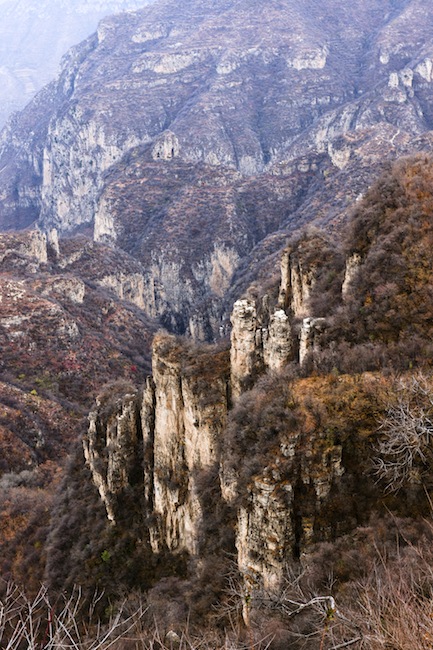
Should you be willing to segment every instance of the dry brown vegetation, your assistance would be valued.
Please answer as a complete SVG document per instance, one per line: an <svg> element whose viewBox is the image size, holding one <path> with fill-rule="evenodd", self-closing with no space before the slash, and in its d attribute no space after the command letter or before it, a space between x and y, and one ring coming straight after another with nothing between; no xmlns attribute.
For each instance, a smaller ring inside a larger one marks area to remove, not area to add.
<svg viewBox="0 0 433 650"><path fill-rule="evenodd" d="M389 167L358 204L343 234L342 250L338 243L331 257L329 250L329 237L313 235L311 240L294 242L300 256L305 248L306 261L320 270L310 301L310 313L315 316L327 316L327 327L322 337L321 349L305 364L305 372L330 372L334 369L344 373L382 370L404 371L418 366L429 367L433 356L432 338L433 306L431 250L433 242L433 202L432 197L433 159L426 155L399 160ZM343 300L341 294L342 270L340 261L356 253L360 259L360 265Z"/></svg>
<svg viewBox="0 0 433 650"><path fill-rule="evenodd" d="M43 353L30 363L31 373L19 379L22 360L12 346L5 354L5 365L16 374L16 386L2 402L0 440L6 451L14 448L11 435L16 433L22 464L13 455L3 459L3 522L3 574L28 582L30 599L37 598L42 569L55 597L80 583L83 601L88 608L96 584L102 591L95 613L106 630L112 613L132 611L134 628L109 641L114 648L237 648L329 650L351 647L369 650L425 650L432 647L433 555L431 515L433 408L431 368L433 307L431 249L433 241L433 162L427 157L395 164L358 206L341 251L326 237L314 231L297 239L297 251L311 264L324 260L310 304L316 316L327 315L330 326L323 336L322 349L314 353L302 371L292 365L282 373L254 377L254 384L229 411L227 427L220 444L237 479L237 498L233 504L222 503L217 464L195 476L206 518L200 530L200 562L181 554L151 555L146 537L148 526L140 485L134 485L125 496L124 513L117 527L110 527L79 448L73 453L55 501L48 488L58 477L44 448L36 445L29 421L37 419L60 454L74 432L62 427L63 420L52 401L57 396L71 397L45 373L32 383ZM281 480L294 484L294 543L285 555L291 570L280 592L266 593L257 589L247 604L239 576L229 568L234 553L235 508L247 501L253 480L272 477L278 471ZM65 379L82 378L84 385L75 387L79 396L101 379L120 375L124 381L107 385L105 409L118 393L134 388L128 368L132 354L138 354L139 319L130 334L130 350L110 347L106 338L127 325L136 312L110 304L106 311L105 338L97 336L83 351L66 348L72 364ZM179 337L160 336L154 341L162 364L174 364L203 404L222 397L215 383L225 386L229 378L229 358L224 347L197 346ZM344 254L359 253L363 263L344 302L340 296ZM84 618L78 621L80 636L71 641L78 648L102 648L92 625L83 633ZM318 504L312 485L314 481L330 481L330 490ZM23 458L45 469L49 480L25 469ZM337 482L330 469L337 455L344 471ZM301 523L307 518L315 522L308 541ZM282 444L293 444L293 457L281 455ZM62 349L53 354L52 366L63 363ZM106 296L95 295L96 305L106 305ZM83 319L99 318L94 307ZM51 431L44 417L57 423ZM61 428L69 437L56 437Z"/></svg>
<svg viewBox="0 0 433 650"><path fill-rule="evenodd" d="M245 593L235 572L226 576L224 593L214 610L211 626L198 628L185 617L185 583L167 580L144 596L136 591L110 604L101 620L97 614L103 594L99 593L88 601L79 590L73 590L69 597L52 597L44 587L30 598L12 584L3 585L0 600L0 641L7 650L19 650L24 642L29 650L71 648L75 650L96 650L111 647L124 650L172 650L177 647L186 650L253 650L283 650L288 647L294 650L335 650L347 647L365 650L429 650L433 637L432 607L433 591L433 529L431 521L395 518L389 515L382 519L373 518L369 524L332 544L316 545L303 568L292 566L278 592L255 591L245 602Z"/></svg>

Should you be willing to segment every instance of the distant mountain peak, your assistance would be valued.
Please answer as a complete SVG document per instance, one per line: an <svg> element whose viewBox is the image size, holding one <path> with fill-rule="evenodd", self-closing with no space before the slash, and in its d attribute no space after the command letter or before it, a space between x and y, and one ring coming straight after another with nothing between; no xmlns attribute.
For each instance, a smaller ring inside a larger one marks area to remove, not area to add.
<svg viewBox="0 0 433 650"><path fill-rule="evenodd" d="M56 227L61 235L87 229L96 239L124 249L142 264L145 292L143 300L152 316L158 315L174 331L216 335L232 294L259 272L253 258L284 245L291 232L309 221L336 226L346 219L352 204L377 175L386 159L431 148L433 72L433 20L425 0L400 2L369 0L356 7L338 0L296 2L292 0L259 3L254 0L223 0L216 2L164 0L138 11L102 20L96 37L72 49L64 60L61 75L9 124L0 141L0 227L7 229L37 223L44 231ZM215 291L217 274L224 276L223 291Z"/></svg>

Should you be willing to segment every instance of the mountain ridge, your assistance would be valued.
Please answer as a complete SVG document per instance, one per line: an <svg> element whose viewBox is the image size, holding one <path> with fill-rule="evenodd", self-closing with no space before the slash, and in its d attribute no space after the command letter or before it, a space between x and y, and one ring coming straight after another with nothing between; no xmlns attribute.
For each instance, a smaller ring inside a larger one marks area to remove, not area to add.
<svg viewBox="0 0 433 650"><path fill-rule="evenodd" d="M228 291L237 271L247 267L249 276L255 272L249 257L260 241L284 239L301 223L313 221L331 228L344 221L355 198L363 193L386 160L431 148L430 105L433 57L427 36L432 30L430 14L421 0L384 4L371 0L358 10L333 0L325 6L315 2L297 6L291 1L260 4L250 2L211 4L192 1L180 7L172 2L157 3L145 9L103 21L96 35L69 53L60 77L2 133L0 152L0 224L3 229L37 223L44 231L56 227L61 235L83 229L93 231L93 238L127 250L142 264L144 283L149 289L145 301L171 330L209 339L215 338L231 307L213 288L214 246L227 251L226 261L218 264ZM172 293L170 275L149 260L148 250L155 249L163 267L174 265L180 286L182 277L192 278L184 295ZM223 219L232 224L216 242L188 236L184 231L198 233ZM226 189L221 208L214 203L208 207L204 189L210 182ZM266 192L269 209L256 200ZM214 305L210 311L202 308L205 303Z"/></svg>
<svg viewBox="0 0 433 650"><path fill-rule="evenodd" d="M69 3L62 0L45 0L35 3L30 0L3 0L0 6L2 19L0 27L0 77L2 84L0 94L0 126L3 126L13 111L21 110L41 88L57 75L61 58L71 46L88 36L96 27L99 20L108 14L130 9L138 9L146 3L135 0L103 0L102 2L91 0Z"/></svg>

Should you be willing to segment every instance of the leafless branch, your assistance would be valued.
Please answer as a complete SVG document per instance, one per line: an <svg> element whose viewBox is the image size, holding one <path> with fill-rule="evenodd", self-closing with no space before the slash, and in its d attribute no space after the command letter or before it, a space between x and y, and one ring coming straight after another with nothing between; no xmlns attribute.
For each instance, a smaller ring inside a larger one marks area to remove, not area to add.
<svg viewBox="0 0 433 650"><path fill-rule="evenodd" d="M419 374L408 378L401 378L398 382L394 396L387 405L386 412L379 428L380 437L377 446L376 473L379 478L386 481L388 491L396 491L411 480L416 479L420 469L431 461L433 432L433 392L424 375Z"/></svg>

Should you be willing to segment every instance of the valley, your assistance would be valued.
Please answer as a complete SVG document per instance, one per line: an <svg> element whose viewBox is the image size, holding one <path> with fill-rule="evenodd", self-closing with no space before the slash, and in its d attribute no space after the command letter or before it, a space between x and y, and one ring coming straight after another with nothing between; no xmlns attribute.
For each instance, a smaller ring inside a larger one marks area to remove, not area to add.
<svg viewBox="0 0 433 650"><path fill-rule="evenodd" d="M327 648L430 647L432 454L433 174L431 112L433 75L432 19L426 0L368 0L360 8L335 0L278 1L234 0L160 0L142 9L103 19L96 33L65 55L60 74L0 132L0 407L1 573L35 597L42 582L51 594L76 594L109 629L112 613L137 616L131 648ZM84 647L89 638L77 627L74 648ZM128 647L116 622L117 647Z"/></svg>

